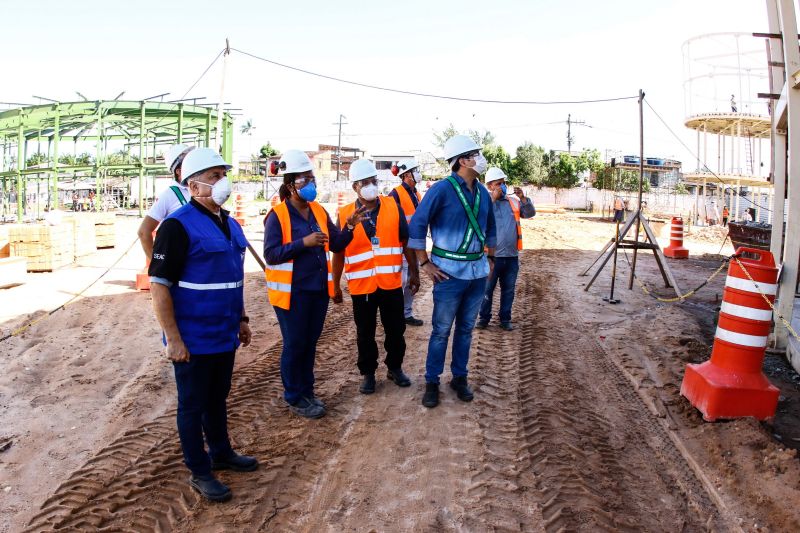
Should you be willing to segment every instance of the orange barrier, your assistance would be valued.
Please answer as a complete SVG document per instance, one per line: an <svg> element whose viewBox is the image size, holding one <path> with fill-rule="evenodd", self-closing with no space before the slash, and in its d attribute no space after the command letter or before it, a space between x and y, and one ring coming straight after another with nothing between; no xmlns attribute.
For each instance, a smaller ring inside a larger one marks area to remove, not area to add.
<svg viewBox="0 0 800 533"><path fill-rule="evenodd" d="M690 251L683 246L684 228L682 217L672 217L671 224L670 242L669 246L663 249L664 256L672 258L681 259L689 258L688 257Z"/></svg>
<svg viewBox="0 0 800 533"><path fill-rule="evenodd" d="M148 271L151 258L146 258L146 262L145 266L141 271L136 274L135 286L136 290L143 291L150 290L150 284ZM152 235L154 241L157 231L153 231Z"/></svg>
<svg viewBox="0 0 800 533"><path fill-rule="evenodd" d="M751 281L740 266L732 261L729 267L718 324L710 360L704 363L687 365L680 392L703 414L703 418L708 421L745 417L754 417L762 421L775 415L780 390L770 384L761 369L771 327L772 311L761 294L765 294L770 301L774 302L777 286L777 271L772 254L762 250L742 247L736 250L737 255L744 253L748 257L740 257L740 261L756 283Z"/></svg>
<svg viewBox="0 0 800 533"><path fill-rule="evenodd" d="M246 203L243 194L236 194L234 197L234 210L233 217L242 227L246 225Z"/></svg>

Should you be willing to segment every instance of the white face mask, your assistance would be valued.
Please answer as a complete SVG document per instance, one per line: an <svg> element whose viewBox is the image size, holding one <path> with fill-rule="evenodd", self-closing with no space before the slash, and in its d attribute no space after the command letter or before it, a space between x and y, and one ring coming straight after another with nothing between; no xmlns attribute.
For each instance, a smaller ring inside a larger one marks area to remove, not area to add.
<svg viewBox="0 0 800 533"><path fill-rule="evenodd" d="M367 201L371 201L375 200L378 196L379 189L377 185L373 184L369 184L364 186L360 190L360 194L361 198Z"/></svg>
<svg viewBox="0 0 800 533"><path fill-rule="evenodd" d="M231 194L231 184L227 177L224 177L213 185L203 182L197 182L211 187L211 193L210 197L217 206L222 206L227 201Z"/></svg>
<svg viewBox="0 0 800 533"><path fill-rule="evenodd" d="M488 166L488 162L481 153L473 158L475 165L471 169L477 173L482 175L486 171Z"/></svg>
<svg viewBox="0 0 800 533"><path fill-rule="evenodd" d="M413 176L415 183L420 183L422 180L422 176L421 174L417 169L413 170Z"/></svg>

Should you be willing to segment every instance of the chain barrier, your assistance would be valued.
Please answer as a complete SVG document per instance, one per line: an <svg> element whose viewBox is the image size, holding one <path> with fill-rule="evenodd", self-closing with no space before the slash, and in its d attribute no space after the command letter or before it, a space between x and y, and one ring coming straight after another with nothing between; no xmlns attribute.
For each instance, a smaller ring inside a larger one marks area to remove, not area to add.
<svg viewBox="0 0 800 533"><path fill-rule="evenodd" d="M675 303L683 301L695 295L700 290L713 280L726 266L735 255L726 257L718 268L705 280L699 285L693 289L677 297L667 298L660 297L652 293L634 273L634 278L637 283L645 294L662 303ZM626 251L624 253L626 261L630 268L631 264Z"/></svg>

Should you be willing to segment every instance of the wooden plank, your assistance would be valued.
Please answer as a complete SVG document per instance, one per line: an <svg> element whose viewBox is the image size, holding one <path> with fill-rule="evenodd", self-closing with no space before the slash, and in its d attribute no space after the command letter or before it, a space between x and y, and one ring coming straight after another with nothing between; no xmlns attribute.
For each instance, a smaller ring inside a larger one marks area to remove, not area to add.
<svg viewBox="0 0 800 533"><path fill-rule="evenodd" d="M26 259L22 257L9 257L7 258L0 258L0 289L4 289L25 283L27 274L26 265Z"/></svg>

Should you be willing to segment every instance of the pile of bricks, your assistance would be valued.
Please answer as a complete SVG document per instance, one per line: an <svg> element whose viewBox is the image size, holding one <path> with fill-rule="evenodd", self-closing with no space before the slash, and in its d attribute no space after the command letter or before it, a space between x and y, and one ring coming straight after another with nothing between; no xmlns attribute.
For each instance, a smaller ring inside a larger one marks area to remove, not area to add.
<svg viewBox="0 0 800 533"><path fill-rule="evenodd" d="M73 228L73 232L75 253L75 258L82 257L90 254L96 251L97 247L96 242L97 242L95 230L95 221L89 214L76 214L67 216L63 219L65 224L71 224Z"/></svg>
<svg viewBox="0 0 800 533"><path fill-rule="evenodd" d="M107 212L95 213L94 226L96 244L96 248L113 248L116 244L115 221L115 214Z"/></svg>
<svg viewBox="0 0 800 533"><path fill-rule="evenodd" d="M27 270L31 272L51 271L73 262L75 258L75 242L72 224L65 223L53 226L44 224L14 224L8 226L8 233L10 244L10 252L12 256L25 257L27 261Z"/></svg>

